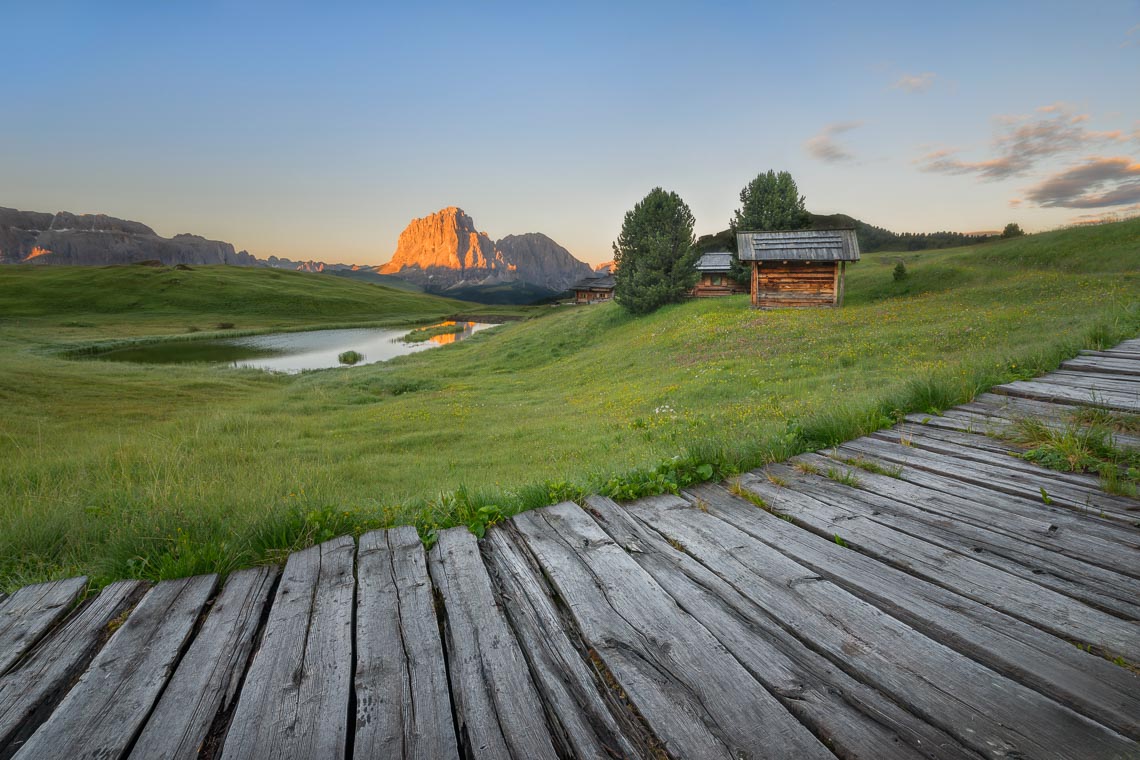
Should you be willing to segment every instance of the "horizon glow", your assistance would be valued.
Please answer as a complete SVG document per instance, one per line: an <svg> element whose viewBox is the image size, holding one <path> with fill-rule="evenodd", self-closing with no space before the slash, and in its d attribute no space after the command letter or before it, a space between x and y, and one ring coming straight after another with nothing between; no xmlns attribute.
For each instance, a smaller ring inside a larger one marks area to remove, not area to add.
<svg viewBox="0 0 1140 760"><path fill-rule="evenodd" d="M25 210L100 213L145 222L166 238L182 231L227 241L256 255L374 265L388 261L407 222L454 204L492 237L541 231L590 264L608 260L624 214L655 185L677 191L694 210L698 235L726 229L744 183L767 169L791 170L813 213L843 213L898 232L999 230L1009 221L1031 231L1140 211L1140 11L1135 2L964 4L938 9L907 3L815 4L810 9L750 3L585 3L546 8L517 3L409 5L212 0L183 7L137 2L44 2L5 9L11 35L6 89L17 113L0 127L0 204Z"/></svg>

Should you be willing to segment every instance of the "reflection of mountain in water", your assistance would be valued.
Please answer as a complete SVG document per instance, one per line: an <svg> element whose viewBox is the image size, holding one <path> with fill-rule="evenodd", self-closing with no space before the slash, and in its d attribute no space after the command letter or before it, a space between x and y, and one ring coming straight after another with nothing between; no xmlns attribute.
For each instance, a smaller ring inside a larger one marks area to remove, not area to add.
<svg viewBox="0 0 1140 760"><path fill-rule="evenodd" d="M469 337L475 331L476 322L468 322L458 323L454 321L445 321L439 324L442 326L453 326L461 323L464 327L463 331L452 332L431 336L430 340L439 345L445 345L454 343Z"/></svg>

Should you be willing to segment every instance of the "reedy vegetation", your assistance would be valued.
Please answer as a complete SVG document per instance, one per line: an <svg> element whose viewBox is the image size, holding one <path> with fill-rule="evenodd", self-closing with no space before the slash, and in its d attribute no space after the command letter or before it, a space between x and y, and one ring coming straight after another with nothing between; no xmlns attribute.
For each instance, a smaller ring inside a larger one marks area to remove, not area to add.
<svg viewBox="0 0 1140 760"><path fill-rule="evenodd" d="M0 292L18 294L0 305L0 583L8 589L41 579L87 573L99 584L125 575L157 579L279 560L289 551L338 534L413 522L427 539L440 527L469 524L476 532L518 511L597 491L626 499L723 476L870 432L911 411L931 412L965 401L987 386L1051 369L1082 347L1105 347L1140 331L1139 221L1024 237L974 248L904 256L910 276L898 283L891 275L899 254L871 255L848 273L848 306L841 310L753 312L744 297L688 302L635 319L614 306L535 310L545 317L498 327L458 344L386 363L290 376L195 366L152 367L67 360L58 355L104 339L137 340L185 333L188 326L230 321L243 331L382 321L430 321L455 310L427 296L388 311L389 292L370 286L312 275L232 270L0 270Z"/></svg>

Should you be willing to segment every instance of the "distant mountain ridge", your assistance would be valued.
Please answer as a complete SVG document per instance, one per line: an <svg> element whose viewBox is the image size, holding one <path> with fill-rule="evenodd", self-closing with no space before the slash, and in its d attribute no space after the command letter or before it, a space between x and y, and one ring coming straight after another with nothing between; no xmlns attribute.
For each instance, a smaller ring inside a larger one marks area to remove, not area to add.
<svg viewBox="0 0 1140 760"><path fill-rule="evenodd" d="M476 230L473 219L460 208L451 206L424 217L412 220L399 237L397 248L390 261L376 270L379 274L392 275L407 279L435 292L497 286L512 283L523 283L553 292L563 291L573 282L591 271L590 266L577 259L567 250L542 233L511 235L494 242L487 233Z"/></svg>
<svg viewBox="0 0 1140 760"><path fill-rule="evenodd" d="M228 243L185 233L164 239L147 225L102 214L40 213L0 207L0 264L75 265L101 266L157 261L165 265L227 265L276 268L337 275L409 290L450 291L453 296L480 301L482 294L495 303L526 303L560 293L591 269L543 233L512 234L494 243L486 233L477 231L471 218L455 206L411 222L402 234L391 262L379 267L307 260L299 261L271 256L263 260Z"/></svg>

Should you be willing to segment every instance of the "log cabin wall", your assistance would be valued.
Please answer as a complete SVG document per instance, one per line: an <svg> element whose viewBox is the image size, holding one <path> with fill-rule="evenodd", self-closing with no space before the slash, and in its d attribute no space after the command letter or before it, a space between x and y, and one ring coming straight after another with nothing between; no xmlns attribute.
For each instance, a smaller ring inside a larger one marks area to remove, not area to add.
<svg viewBox="0 0 1140 760"><path fill-rule="evenodd" d="M786 262L768 261L753 262L752 273L752 306L760 308L831 306L836 305L838 300L839 263L835 261Z"/></svg>

